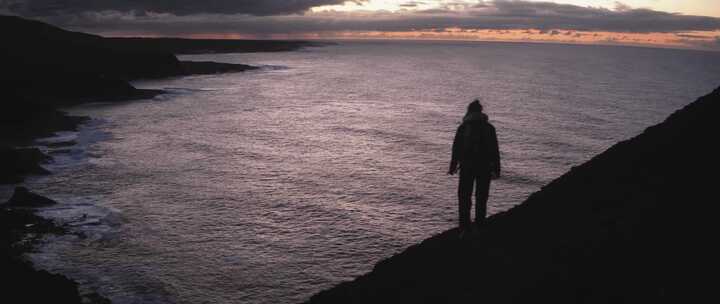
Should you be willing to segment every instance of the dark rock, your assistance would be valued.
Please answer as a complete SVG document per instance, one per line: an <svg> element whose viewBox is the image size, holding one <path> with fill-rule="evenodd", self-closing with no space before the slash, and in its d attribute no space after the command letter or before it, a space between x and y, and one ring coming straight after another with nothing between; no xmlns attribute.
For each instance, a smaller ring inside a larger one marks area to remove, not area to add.
<svg viewBox="0 0 720 304"><path fill-rule="evenodd" d="M23 181L25 175L41 174L48 174L49 172L40 165L48 160L50 158L35 148L12 148L0 145L0 168L3 168L0 172L0 184L6 184L17 183Z"/></svg>
<svg viewBox="0 0 720 304"><path fill-rule="evenodd" d="M62 112L54 109L52 105L47 105L25 97L6 92L3 96L0 106L0 142L16 145L26 145L32 143L33 138L48 137L59 131L73 131L77 129L77 126L88 119L85 117L69 116Z"/></svg>
<svg viewBox="0 0 720 304"><path fill-rule="evenodd" d="M16 187L13 196L6 202L5 206L12 207L42 207L57 204L57 202L45 197L29 191L26 187Z"/></svg>
<svg viewBox="0 0 720 304"><path fill-rule="evenodd" d="M193 74L215 74L220 73L241 72L249 70L259 69L257 67L241 64L234 64L224 63L210 62L182 61L181 63L186 74L190 75Z"/></svg>
<svg viewBox="0 0 720 304"><path fill-rule="evenodd" d="M236 53L259 52L281 52L292 51L307 47L312 47L330 45L335 43L323 42L295 41L269 40L235 40L201 39L163 38L106 38L125 50L150 52L169 52L175 54L193 54L216 53Z"/></svg>
<svg viewBox="0 0 720 304"><path fill-rule="evenodd" d="M77 283L64 276L34 269L32 264L22 257L25 253L32 250L37 243L41 241L43 236L49 234L64 234L66 230L56 225L50 220L42 218L34 214L34 209L28 208L8 208L4 205L0 205L0 282L2 282L2 303L60 303L77 304L84 303L88 304L99 303L106 304L111 302L101 296L94 294L80 296Z"/></svg>
<svg viewBox="0 0 720 304"><path fill-rule="evenodd" d="M0 208L0 281L2 281L2 303L83 303L82 299L78 292L76 283L61 275L50 273L46 271L33 269L32 264L22 258L23 253L32 249L33 244L37 242L40 236L48 233L53 234L64 233L63 229L54 225L51 221L36 216L30 209L14 208Z"/></svg>
<svg viewBox="0 0 720 304"><path fill-rule="evenodd" d="M73 146L77 144L77 142L75 141L62 141L60 142L51 142L44 144L48 147L55 148Z"/></svg>
<svg viewBox="0 0 720 304"><path fill-rule="evenodd" d="M73 151L71 150L73 149L54 149L56 150L49 151L48 154L51 155L58 155L67 154Z"/></svg>

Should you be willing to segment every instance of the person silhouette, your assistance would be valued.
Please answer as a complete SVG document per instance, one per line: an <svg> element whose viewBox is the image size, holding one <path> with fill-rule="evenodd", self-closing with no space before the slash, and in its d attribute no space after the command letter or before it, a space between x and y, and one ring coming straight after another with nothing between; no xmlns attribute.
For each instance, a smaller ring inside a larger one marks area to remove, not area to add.
<svg viewBox="0 0 720 304"><path fill-rule="evenodd" d="M473 183L475 186L475 224L479 228L485 223L487 204L491 179L499 179L501 170L499 148L495 127L488 121L488 117L483 111L483 107L478 100L474 100L467 108L467 112L457 130L453 141L451 162L448 174L453 175L459 171L458 200L460 238L464 237L471 227L470 214L472 203Z"/></svg>

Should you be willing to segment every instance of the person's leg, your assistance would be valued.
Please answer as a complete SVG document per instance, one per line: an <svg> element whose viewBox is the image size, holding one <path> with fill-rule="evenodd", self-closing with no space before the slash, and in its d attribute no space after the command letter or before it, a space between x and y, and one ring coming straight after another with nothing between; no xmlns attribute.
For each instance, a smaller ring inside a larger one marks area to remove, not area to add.
<svg viewBox="0 0 720 304"><path fill-rule="evenodd" d="M472 202L471 200L473 188L474 176L470 170L465 170L461 169L460 174L458 190L458 198L459 206L458 204L459 216L459 226L461 230L466 230L470 228L470 211Z"/></svg>
<svg viewBox="0 0 720 304"><path fill-rule="evenodd" d="M487 200L488 202L490 183L491 179L489 173L487 174L482 174L475 177L476 188L475 193L476 204L475 209L475 222L478 226L482 226L485 221L487 209Z"/></svg>

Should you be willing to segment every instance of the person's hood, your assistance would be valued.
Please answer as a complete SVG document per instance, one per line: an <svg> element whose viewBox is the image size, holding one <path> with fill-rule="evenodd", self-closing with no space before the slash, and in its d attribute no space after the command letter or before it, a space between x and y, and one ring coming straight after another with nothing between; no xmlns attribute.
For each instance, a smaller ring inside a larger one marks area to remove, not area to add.
<svg viewBox="0 0 720 304"><path fill-rule="evenodd" d="M472 113L467 113L463 119L463 123L471 122L476 121L481 121L486 122L488 121L488 117L485 113L479 112L470 112Z"/></svg>

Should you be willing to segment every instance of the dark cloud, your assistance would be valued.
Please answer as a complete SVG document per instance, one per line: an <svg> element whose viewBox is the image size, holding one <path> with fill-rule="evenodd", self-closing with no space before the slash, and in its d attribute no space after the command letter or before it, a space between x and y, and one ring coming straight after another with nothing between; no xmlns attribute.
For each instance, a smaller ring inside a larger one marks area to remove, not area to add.
<svg viewBox="0 0 720 304"><path fill-rule="evenodd" d="M162 13L168 13L180 16L205 13L218 14L280 15L285 14L301 13L312 7L331 4L338 4L351 1L343 0L169 0L42 0L0 0L0 7L14 13L31 16L54 16L64 14L104 11L134 12L141 15L147 12Z"/></svg>
<svg viewBox="0 0 720 304"><path fill-rule="evenodd" d="M173 35L218 33L255 35L292 34L314 32L367 31L399 31L422 30L431 31L447 28L505 30L516 29L536 29L548 34L554 31L603 31L644 33L655 32L682 32L720 30L720 18L676 14L645 9L633 9L620 4L614 9L587 7L549 2L513 1L479 1L473 4L446 2L445 6L434 10L366 13L350 13L330 12L293 15L315 5L345 2L341 0L330 0L196 1L182 0L178 1L140 0L107 1L77 0L62 1L44 0L8 1L0 0L0 7L16 12L28 10L36 14L46 12L42 19L61 26L100 33L135 32L144 34ZM43 4L43 8L33 9L27 4ZM411 5L417 1L408 1Z"/></svg>
<svg viewBox="0 0 720 304"><path fill-rule="evenodd" d="M681 35L675 34L679 38L674 42L693 48L712 50L716 50L720 51L720 36L714 37L704 37L704 39L698 39L695 37L687 37L687 35Z"/></svg>
<svg viewBox="0 0 720 304"><path fill-rule="evenodd" d="M425 2L417 1L410 1L400 4L400 7L407 8L413 8L426 4Z"/></svg>
<svg viewBox="0 0 720 304"><path fill-rule="evenodd" d="M699 39L706 39L707 37L707 36L691 34L683 33L679 33L675 34L675 35L682 38Z"/></svg>

